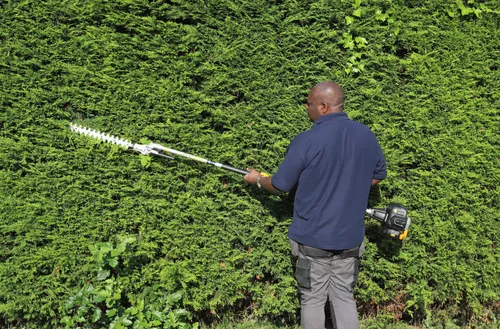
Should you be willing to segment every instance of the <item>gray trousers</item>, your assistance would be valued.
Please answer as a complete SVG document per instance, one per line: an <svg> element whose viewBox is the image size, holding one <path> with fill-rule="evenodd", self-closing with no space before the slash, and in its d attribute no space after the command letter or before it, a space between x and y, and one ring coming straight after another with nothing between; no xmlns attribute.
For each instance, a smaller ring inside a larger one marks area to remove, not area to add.
<svg viewBox="0 0 500 329"><path fill-rule="evenodd" d="M297 258L295 277L298 283L301 296L301 329L325 329L325 305L328 299L334 329L359 329L357 310L353 290L358 278L360 258L364 252L365 248L364 243L352 253L328 252L324 255L320 254L322 250L300 245L296 241L290 240L292 255Z"/></svg>

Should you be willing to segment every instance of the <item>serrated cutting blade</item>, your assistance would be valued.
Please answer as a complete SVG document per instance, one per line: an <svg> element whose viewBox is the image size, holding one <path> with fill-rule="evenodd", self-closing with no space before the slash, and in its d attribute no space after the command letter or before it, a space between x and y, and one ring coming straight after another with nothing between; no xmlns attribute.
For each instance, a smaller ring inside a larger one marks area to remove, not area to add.
<svg viewBox="0 0 500 329"><path fill-rule="evenodd" d="M83 135L95 138L103 141L121 146L125 148L133 148L134 144L127 140L120 138L91 129L71 123L70 126L71 130Z"/></svg>

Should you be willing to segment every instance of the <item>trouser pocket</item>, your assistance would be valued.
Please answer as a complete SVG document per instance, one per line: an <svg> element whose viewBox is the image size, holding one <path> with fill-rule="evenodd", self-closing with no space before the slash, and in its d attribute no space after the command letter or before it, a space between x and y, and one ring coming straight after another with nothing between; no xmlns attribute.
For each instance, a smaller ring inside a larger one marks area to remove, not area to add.
<svg viewBox="0 0 500 329"><path fill-rule="evenodd" d="M356 284L357 283L360 269L360 258L358 257L355 258L354 266L353 281L351 285L351 291L353 291Z"/></svg>
<svg viewBox="0 0 500 329"><path fill-rule="evenodd" d="M299 257L297 261L296 268L295 277L298 283L299 287L305 288L307 289L311 288L311 261L308 259Z"/></svg>

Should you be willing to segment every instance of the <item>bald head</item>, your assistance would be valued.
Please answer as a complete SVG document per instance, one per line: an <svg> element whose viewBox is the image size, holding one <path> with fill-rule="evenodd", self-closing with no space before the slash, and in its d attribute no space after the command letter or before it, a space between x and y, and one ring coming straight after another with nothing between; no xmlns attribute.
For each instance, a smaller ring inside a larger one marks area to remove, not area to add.
<svg viewBox="0 0 500 329"><path fill-rule="evenodd" d="M341 112L344 101L343 93L340 87L337 83L330 81L325 81L317 84L311 89L311 93L313 97L315 102L319 103L323 103L327 105L329 109L329 113L337 112Z"/></svg>
<svg viewBox="0 0 500 329"><path fill-rule="evenodd" d="M337 83L330 81L325 81L314 85L309 94L306 106L308 111L308 115L312 121L316 121L316 119L324 115L332 113L342 112L343 108L344 98L343 93L340 87Z"/></svg>

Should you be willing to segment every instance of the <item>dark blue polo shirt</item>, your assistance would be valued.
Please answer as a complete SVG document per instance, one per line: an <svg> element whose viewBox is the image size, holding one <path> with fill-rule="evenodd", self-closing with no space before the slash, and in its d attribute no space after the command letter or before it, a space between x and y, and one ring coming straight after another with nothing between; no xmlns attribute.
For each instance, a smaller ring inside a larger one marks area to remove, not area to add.
<svg viewBox="0 0 500 329"><path fill-rule="evenodd" d="M382 150L375 136L366 125L350 120L344 112L325 115L317 119L311 129L298 135L288 146L287 155L272 178L272 183L275 188L287 192L297 187L294 203L294 217L288 233L288 237L304 245L322 249L337 250L354 248L362 243L364 236L364 218L372 179L386 179L386 165Z"/></svg>

